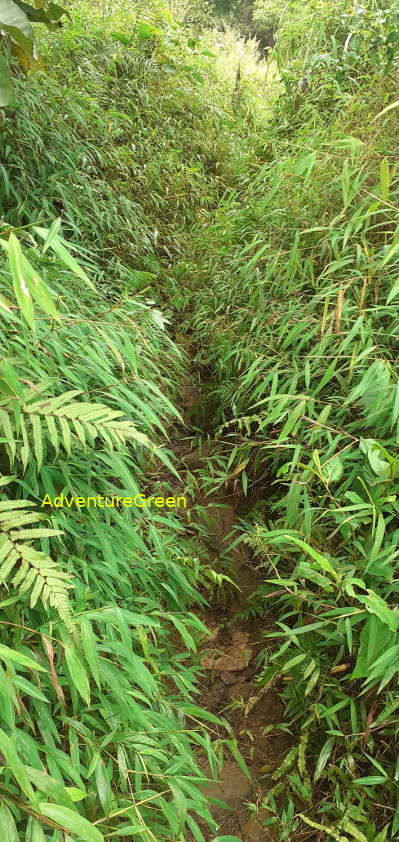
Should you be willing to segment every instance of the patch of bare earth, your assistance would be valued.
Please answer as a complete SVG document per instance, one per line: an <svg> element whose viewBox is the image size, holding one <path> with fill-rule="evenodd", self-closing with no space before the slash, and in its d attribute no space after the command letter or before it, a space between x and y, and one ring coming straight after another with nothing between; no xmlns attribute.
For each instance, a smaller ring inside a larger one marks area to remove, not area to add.
<svg viewBox="0 0 399 842"><path fill-rule="evenodd" d="M259 574L244 545L229 552L230 536L236 520L236 511L241 499L234 493L217 493L203 498L199 492L197 503L200 507L206 504L206 519L200 514L201 523L207 530L206 541L211 565L218 571L218 558L229 556L233 571L232 577L240 589L226 602L197 613L210 632L210 636L204 644L199 656L203 672L201 679L202 693L195 701L209 711L224 718L230 724L249 772L248 777L233 758L226 756L220 779L207 784L203 789L209 799L210 809L217 823L219 836L232 835L245 842L276 842L277 837L273 828L264 824L271 815L258 807L270 783L271 774L280 764L289 746L289 737L276 727L284 719L282 703L276 691L263 689L256 682L256 656L265 645L264 633L273 628L273 619L248 617L244 622L236 617L259 582ZM189 440L176 440L172 444L182 477L186 469L195 474L199 473L209 455L209 442L199 450L191 452ZM196 390L189 383L182 393L183 412L190 414L198 398ZM215 836L204 824L201 828L207 842ZM205 760L198 759L205 776L211 776ZM196 507L194 503L191 508L194 518ZM167 480L177 483L169 475ZM162 484L162 475L157 478Z"/></svg>
<svg viewBox="0 0 399 842"><path fill-rule="evenodd" d="M249 772L249 778L232 758L226 758L220 779L203 788L210 801L212 813L218 825L218 835L233 835L245 842L275 842L277 837L273 828L264 824L270 816L265 810L250 808L248 804L259 805L263 794L270 785L271 774L280 764L290 744L289 737L276 727L284 718L282 702L276 692L260 687L256 682L256 656L265 645L264 633L273 628L273 619L248 617L244 622L236 617L259 582L259 575L247 549L241 545L230 553L230 559L234 572L233 577L239 588L226 605L215 605L201 612L199 616L211 633L200 654L200 663L204 671L201 679L202 691L198 702L212 713L222 715L231 725ZM234 526L239 499L235 495L220 494L212 496L211 517L209 521L209 546L213 564L218 570L218 557L229 553L230 534ZM209 840L213 838L203 827L204 837ZM204 764L204 773L209 773Z"/></svg>
<svg viewBox="0 0 399 842"><path fill-rule="evenodd" d="M269 787L271 773L279 766L289 745L289 738L275 727L283 721L283 708L279 697L273 690L265 691L255 683L256 672L255 657L262 644L262 623L257 619L231 625L232 616L227 605L223 615L220 610L212 609L201 613L201 618L212 633L212 639L201 656L201 664L204 670L200 703L211 712L222 715L232 727L241 753L248 767L250 778L246 776L235 761L226 758L220 780L203 789L212 804L213 800L226 803L227 807L215 806L210 808L218 825L218 835L233 835L246 842L271 842L277 839L272 827L262 824L270 816L264 810L249 808L249 804L259 804L262 799L262 793Z"/></svg>

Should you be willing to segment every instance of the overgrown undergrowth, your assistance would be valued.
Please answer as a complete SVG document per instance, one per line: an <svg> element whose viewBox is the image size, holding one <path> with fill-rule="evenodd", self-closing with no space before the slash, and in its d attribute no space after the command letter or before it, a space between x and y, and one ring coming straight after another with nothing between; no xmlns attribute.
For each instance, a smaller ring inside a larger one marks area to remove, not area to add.
<svg viewBox="0 0 399 842"><path fill-rule="evenodd" d="M380 113L395 97L397 10L373 2L361 9L321 2L287 11L280 25L276 55L280 74L269 124L252 139L258 158L234 192L230 190L208 228L196 230L194 265L204 265L212 281L210 290L197 273L188 321L198 341L198 360L213 367L215 382L208 402L217 409L213 434L220 443L213 469L213 484L241 484L245 494L250 488L258 502L241 536L253 549L266 581L254 593L247 612L274 612L278 624L277 647L265 646L260 663L259 687L279 687L286 704L286 723L297 740L264 796L262 806L284 840L297 838L380 840L396 837L399 827L398 775L396 751L398 694L397 459L399 404L397 361L397 229L396 109Z"/></svg>
<svg viewBox="0 0 399 842"><path fill-rule="evenodd" d="M196 752L204 752L215 777L224 754L216 719L194 704L198 677L192 654L204 629L191 609L201 601L196 542L175 514L133 509L42 509L44 496L133 496L166 466L169 478L177 471L167 444L180 417L176 406L189 364L172 337L187 330L197 348L196 363L212 371L213 385L206 408L218 446L208 465L205 487L239 485L259 501L241 531L265 577L248 604L248 613L275 612L277 646L266 643L259 661L259 688L273 686L282 694L294 746L262 797L262 818L285 840L309 838L374 842L395 839L399 830L397 740L398 679L397 483L399 395L397 366L398 176L396 164L397 112L395 102L399 8L370 0L362 8L346 3L276 4L257 2L256 15L277 27L277 45L267 68L232 31L210 30L205 8L168 10L154 2L150 9L76 5L70 23L42 47L49 71L18 83L18 107L1 113L2 235L0 406L1 435L0 572L2 579L0 738L3 772L0 824L5 840L37 842L114 838L203 839L198 816L214 830Z"/></svg>
<svg viewBox="0 0 399 842"><path fill-rule="evenodd" d="M197 545L176 512L121 505L65 508L61 497L133 499L136 494L165 491L165 475L179 477L167 444L176 424L183 423L176 404L187 367L186 356L171 339L166 316L160 309L168 271L181 250L182 233L205 208L218 204L220 167L229 179L229 133L221 118L220 90L209 105L202 94L206 80L215 78L208 52L163 8L154 6L143 20L138 9L96 10L77 3L70 26L41 45L49 72L17 83L17 107L2 113L1 158L2 253L0 361L1 481L0 521L1 601L0 747L3 769L0 814L1 839L62 842L75 838L97 842L109 838L178 839L189 833L203 840L198 818L216 830L203 789L204 773L197 764L198 751L208 758L210 774L216 778L226 742L218 739L218 721L195 704L198 670L192 657L198 640L207 632L190 608L205 601L198 591Z"/></svg>

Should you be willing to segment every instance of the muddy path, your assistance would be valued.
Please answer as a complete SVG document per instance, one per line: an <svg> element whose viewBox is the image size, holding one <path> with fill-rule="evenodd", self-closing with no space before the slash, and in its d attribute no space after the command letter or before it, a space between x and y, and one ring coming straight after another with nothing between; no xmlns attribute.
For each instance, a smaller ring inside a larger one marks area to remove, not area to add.
<svg viewBox="0 0 399 842"><path fill-rule="evenodd" d="M200 703L213 713L222 715L231 726L250 774L249 779L232 758L226 758L220 781L211 785L206 791L209 798L224 802L228 807L215 806L212 811L219 828L218 835L233 835L246 842L273 842L278 838L271 827L265 827L262 822L271 816L260 807L263 794L270 784L271 774L280 764L290 744L289 737L275 727L283 721L283 705L275 690L265 690L256 683L257 666L256 657L265 644L264 633L273 630L273 622L264 618L241 618L240 614L257 583L257 575L245 550L232 551L233 577L240 589L238 596L230 597L225 606L213 605L199 615L209 630L211 639L205 643L199 660L204 670ZM229 536L225 534L223 552L228 552ZM217 558L213 561L217 567Z"/></svg>
<svg viewBox="0 0 399 842"><path fill-rule="evenodd" d="M216 571L227 572L238 588L227 587L215 593L210 606L196 612L209 631L209 638L202 644L198 658L203 670L201 678L201 694L196 701L209 711L222 717L230 724L249 772L248 777L231 756L226 756L220 780L204 787L216 822L219 836L235 836L243 842L274 842L277 837L272 827L262 824L271 815L260 807L262 795L269 787L271 774L280 764L290 744L290 737L276 727L284 719L282 702L276 691L263 688L256 682L257 656L266 643L264 634L275 629L272 617L253 617L245 611L249 598L263 577L249 549L243 542L232 548L234 532L245 501L233 491L225 490L209 494L201 491L201 479L210 450L209 438L199 448L185 431L184 437L176 436L171 444L183 483L188 475L198 477L196 498L191 507L194 519L198 510L201 521L201 540L205 547L208 562ZM190 417L200 399L198 388L188 383L182 394L182 414ZM207 842L215 836L203 827L204 836ZM204 764L204 774L210 774Z"/></svg>

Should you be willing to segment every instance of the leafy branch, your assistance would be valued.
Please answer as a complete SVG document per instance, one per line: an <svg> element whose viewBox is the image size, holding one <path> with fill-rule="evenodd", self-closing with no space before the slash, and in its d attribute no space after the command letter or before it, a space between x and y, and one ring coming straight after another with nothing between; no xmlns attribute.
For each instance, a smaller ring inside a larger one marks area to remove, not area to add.
<svg viewBox="0 0 399 842"><path fill-rule="evenodd" d="M30 591L30 607L34 607L40 597L44 606L49 605L55 609L69 630L73 631L72 615L67 592L73 587L71 576L58 568L57 564L45 553L37 550L31 545L31 541L56 536L63 534L60 530L32 525L39 523L43 517L43 513L29 510L35 503L25 500L0 502L0 584L11 584L22 595Z"/></svg>
<svg viewBox="0 0 399 842"><path fill-rule="evenodd" d="M11 44L12 51L24 71L31 69L42 69L42 62L38 55L34 38L32 23L43 23L52 31L61 25L60 19L67 12L60 6L52 2L44 4L37 8L20 0L0 0L0 29L3 39L7 39ZM5 55L0 55L0 107L9 106L15 102L15 90L9 65Z"/></svg>

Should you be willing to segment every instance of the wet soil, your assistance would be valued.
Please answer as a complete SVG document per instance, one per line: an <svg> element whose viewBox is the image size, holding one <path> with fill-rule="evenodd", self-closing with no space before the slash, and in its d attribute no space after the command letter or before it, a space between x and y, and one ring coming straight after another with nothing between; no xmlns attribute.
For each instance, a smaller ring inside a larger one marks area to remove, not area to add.
<svg viewBox="0 0 399 842"><path fill-rule="evenodd" d="M269 785L272 772L279 766L289 746L289 737L276 727L284 719L282 702L275 690L265 690L256 683L256 656L265 645L264 633L273 629L272 619L267 623L264 618L249 618L245 620L237 618L237 609L245 607L246 600L257 584L256 572L243 552L233 552L234 578L240 588L239 596L229 600L224 608L216 606L201 612L200 617L210 631L211 638L204 646L199 660L204 670L200 703L213 713L221 715L231 725L249 772L248 777L233 760L226 758L220 780L204 790L210 799L225 802L227 809L215 805L212 812L218 824L218 835L233 835L245 842L274 842L277 838L272 827L262 824L270 815L259 807L263 794ZM213 838L205 833L207 839Z"/></svg>
<svg viewBox="0 0 399 842"><path fill-rule="evenodd" d="M226 571L226 559L231 577L239 587L224 592L224 599L197 613L209 630L210 636L204 643L199 654L200 663L203 668L201 696L195 700L209 711L222 716L230 724L247 767L247 775L235 760L226 756L220 780L203 787L209 799L211 811L218 825L218 836L235 836L243 842L273 842L278 839L273 828L264 824L271 815L259 806L269 785L271 774L280 764L289 746L289 737L276 727L283 719L283 705L276 691L263 688L256 682L257 666L256 659L260 650L265 647L264 635L274 627L273 618L252 617L245 614L245 607L250 596L262 578L248 547L243 544L230 548L242 500L233 488L204 495L199 484L197 507L204 528L203 537L212 567ZM172 446L183 476L185 470L199 475L211 448L209 440L199 448L192 450L188 437L184 440L176 438ZM192 411L198 398L197 391L188 385L183 393L183 409ZM207 842L216 836L203 826L202 831ZM206 519L202 508L206 504ZM204 774L209 774L203 763Z"/></svg>

